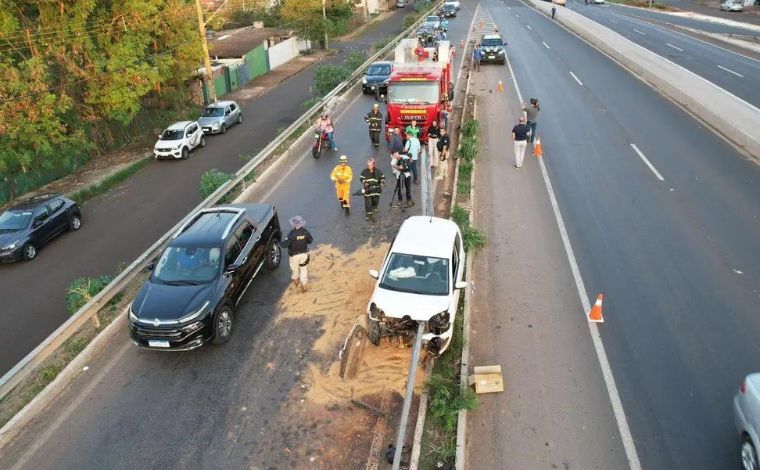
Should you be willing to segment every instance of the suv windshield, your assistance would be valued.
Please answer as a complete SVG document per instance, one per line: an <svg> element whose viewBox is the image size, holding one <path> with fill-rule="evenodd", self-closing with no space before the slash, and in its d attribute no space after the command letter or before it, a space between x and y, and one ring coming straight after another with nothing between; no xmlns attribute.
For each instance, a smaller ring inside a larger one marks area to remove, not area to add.
<svg viewBox="0 0 760 470"><path fill-rule="evenodd" d="M503 46L503 42L501 38L486 38L481 40L481 45L484 46Z"/></svg>
<svg viewBox="0 0 760 470"><path fill-rule="evenodd" d="M393 82L388 92L388 99L390 103L437 103L439 99L438 82Z"/></svg>
<svg viewBox="0 0 760 470"><path fill-rule="evenodd" d="M221 249L217 247L169 247L164 252L154 267L152 279L161 283L172 285L193 285L207 283L214 279L220 271Z"/></svg>
<svg viewBox="0 0 760 470"><path fill-rule="evenodd" d="M23 229L28 226L32 216L32 211L7 211L0 215L0 231L14 231Z"/></svg>
<svg viewBox="0 0 760 470"><path fill-rule="evenodd" d="M181 140L184 136L184 130L172 130L168 129L163 132L163 133L161 137L161 140Z"/></svg>
<svg viewBox="0 0 760 470"><path fill-rule="evenodd" d="M203 112L202 117L220 117L224 115L224 109L219 107L206 107Z"/></svg>
<svg viewBox="0 0 760 470"><path fill-rule="evenodd" d="M447 259L418 256L396 253L392 253L379 287L390 290L409 293L428 295L445 295L449 294L448 283L449 263Z"/></svg>
<svg viewBox="0 0 760 470"><path fill-rule="evenodd" d="M436 23L439 22L439 17L437 16L429 16L426 18L426 22Z"/></svg>
<svg viewBox="0 0 760 470"><path fill-rule="evenodd" d="M371 65L367 70L366 75L389 75L391 71L390 65Z"/></svg>

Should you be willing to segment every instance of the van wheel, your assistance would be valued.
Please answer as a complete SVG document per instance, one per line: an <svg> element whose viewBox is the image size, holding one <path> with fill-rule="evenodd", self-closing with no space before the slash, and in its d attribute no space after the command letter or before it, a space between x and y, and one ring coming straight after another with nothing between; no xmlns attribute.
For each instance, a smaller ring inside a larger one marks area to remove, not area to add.
<svg viewBox="0 0 760 470"><path fill-rule="evenodd" d="M222 345L228 342L232 332L233 326L233 313L230 307L225 305L217 313L214 319L214 333L213 344Z"/></svg>
<svg viewBox="0 0 760 470"><path fill-rule="evenodd" d="M69 224L69 229L72 231L76 231L80 229L81 227L81 216L77 214L74 214L71 218Z"/></svg>
<svg viewBox="0 0 760 470"><path fill-rule="evenodd" d="M277 268L281 261L281 248L279 245L279 240L276 235L272 235L269 240L267 247L267 252L266 265L269 270L273 270Z"/></svg>
<svg viewBox="0 0 760 470"><path fill-rule="evenodd" d="M23 248L23 256L26 261L30 261L37 257L37 251L35 246L31 243L27 243Z"/></svg>
<svg viewBox="0 0 760 470"><path fill-rule="evenodd" d="M380 326L379 322L368 318L368 326L367 330L368 334L368 338L371 343L376 346L380 345L381 333Z"/></svg>

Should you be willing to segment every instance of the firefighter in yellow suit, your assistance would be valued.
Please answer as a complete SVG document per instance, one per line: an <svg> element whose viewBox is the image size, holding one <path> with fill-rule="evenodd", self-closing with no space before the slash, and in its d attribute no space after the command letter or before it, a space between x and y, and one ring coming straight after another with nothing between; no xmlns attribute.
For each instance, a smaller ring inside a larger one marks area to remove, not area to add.
<svg viewBox="0 0 760 470"><path fill-rule="evenodd" d="M347 164L347 155L342 155L339 160L340 162L332 171L330 175L331 180L335 182L337 197L341 206L345 211L345 215L348 216L350 212L350 186L353 176L351 168Z"/></svg>

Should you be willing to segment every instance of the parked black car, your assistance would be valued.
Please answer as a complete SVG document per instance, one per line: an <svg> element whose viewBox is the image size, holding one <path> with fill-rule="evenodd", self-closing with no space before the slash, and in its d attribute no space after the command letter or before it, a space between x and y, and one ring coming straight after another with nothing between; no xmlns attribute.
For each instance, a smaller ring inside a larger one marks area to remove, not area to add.
<svg viewBox="0 0 760 470"><path fill-rule="evenodd" d="M39 249L45 244L61 233L67 230L76 231L81 227L82 217L80 209L77 203L59 194L49 193L27 199L12 206L0 215L0 262L9 262L22 259L31 260L36 257Z"/></svg>
<svg viewBox="0 0 760 470"><path fill-rule="evenodd" d="M393 63L389 61L379 61L377 62L373 62L367 69L362 80L362 90L365 94L370 93L374 94L378 91L383 94L387 93L387 81L390 77Z"/></svg>
<svg viewBox="0 0 760 470"><path fill-rule="evenodd" d="M196 348L209 341L218 344L225 344L232 334L235 308L253 279L264 265L271 271L279 266L281 258L280 246L281 232L277 211L272 205L258 204L235 204L201 210L179 229L161 256L147 266L153 272L130 306L128 323L131 337L138 346L154 349L187 350Z"/></svg>

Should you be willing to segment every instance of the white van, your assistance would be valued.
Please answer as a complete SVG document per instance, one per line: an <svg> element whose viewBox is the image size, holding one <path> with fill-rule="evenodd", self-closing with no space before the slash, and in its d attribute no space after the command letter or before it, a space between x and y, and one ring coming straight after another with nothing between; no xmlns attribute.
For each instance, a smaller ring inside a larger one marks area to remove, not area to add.
<svg viewBox="0 0 760 470"><path fill-rule="evenodd" d="M744 5L744 0L727 0L722 2L720 8L722 11L735 12L739 12L743 11Z"/></svg>

